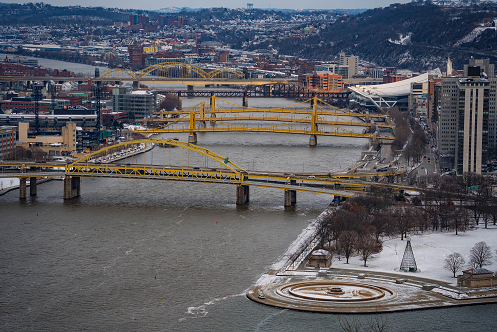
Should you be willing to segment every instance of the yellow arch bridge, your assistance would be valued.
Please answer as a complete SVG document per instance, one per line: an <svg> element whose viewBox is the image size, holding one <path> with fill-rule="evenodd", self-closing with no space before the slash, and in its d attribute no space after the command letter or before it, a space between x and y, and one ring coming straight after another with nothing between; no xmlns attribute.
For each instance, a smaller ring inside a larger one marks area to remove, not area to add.
<svg viewBox="0 0 497 332"><path fill-rule="evenodd" d="M134 131L145 134L166 133L189 133L189 143L197 143L197 132L255 132L309 135L309 144L312 146L317 145L317 136L332 136L362 138L372 139L374 142L380 140L393 140L393 127L388 121L388 117L381 114L363 114L348 112L337 108L315 97L291 106L279 108L254 108L235 104L214 96L196 105L182 110L170 112L161 111L156 113L160 117L156 119L141 119L145 126L154 128ZM361 133L344 127L364 127ZM219 100L223 103L222 107L218 106ZM345 116L346 120L339 120ZM379 133L379 129L384 131Z"/></svg>
<svg viewBox="0 0 497 332"><path fill-rule="evenodd" d="M223 79L241 79L245 78L245 74L241 71L229 68L220 68L209 71L207 71L197 66L185 63L175 62L165 62L163 63L155 64L136 72L129 69L116 68L103 71L100 75L101 79L118 80L130 79L138 81L154 80L160 78L165 78L178 79L182 78L199 79Z"/></svg>
<svg viewBox="0 0 497 332"><path fill-rule="evenodd" d="M365 189L372 186L380 186L398 190L417 190L408 186L365 181L351 180L351 178L386 176L391 178L401 176L404 172L372 173L319 173L315 174L305 173L290 174L281 172L248 171L241 168L227 158L209 150L196 145L174 140L153 138L125 142L103 148L69 164L57 162L38 163L32 162L8 162L0 164L1 172L0 177L16 177L20 179L20 198L25 199L27 195L27 178L30 182L30 195L37 195L37 178L50 177L64 177L64 199L70 199L80 196L81 177L95 177L199 182L206 184L227 184L236 186L236 203L240 205L249 203L249 187L262 187L284 190L284 206L293 206L296 202L296 191L347 197L366 194ZM155 159L150 149L150 164L147 154L143 155L143 161L137 163L131 153L139 145L153 147L154 144L164 148L156 150ZM120 160L104 164L100 161L116 155ZM176 146L182 149L171 149ZM171 158L174 150L175 158Z"/></svg>

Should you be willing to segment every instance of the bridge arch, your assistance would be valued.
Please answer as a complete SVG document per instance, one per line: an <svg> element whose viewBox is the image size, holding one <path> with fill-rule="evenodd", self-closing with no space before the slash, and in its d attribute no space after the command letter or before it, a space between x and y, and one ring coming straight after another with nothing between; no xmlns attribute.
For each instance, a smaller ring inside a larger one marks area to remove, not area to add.
<svg viewBox="0 0 497 332"><path fill-rule="evenodd" d="M100 75L101 78L110 78L114 79L125 78L131 77L129 78L137 79L136 73L131 70L127 69L119 68L112 68L114 69L109 69L105 71L103 71ZM117 74L117 76L112 76L113 74Z"/></svg>
<svg viewBox="0 0 497 332"><path fill-rule="evenodd" d="M101 149L93 152L81 158L66 166L66 173L77 164L80 163L87 162L102 153L108 151L117 147L135 144L145 143L153 143L171 145L184 148L198 153L217 162L222 165L229 169L236 174L240 174L245 171L240 167L226 158L212 151L202 147L192 144L176 140L155 138L148 138L142 139L128 141L113 145L108 146Z"/></svg>
<svg viewBox="0 0 497 332"><path fill-rule="evenodd" d="M136 75L139 79L143 78L147 75L156 71L171 69L177 71L172 73L177 75L179 74L183 74L183 76L175 76L175 77L190 78L207 78L208 74L202 69L196 66L189 64L177 62L164 62L147 67L136 73ZM155 76L162 76L161 73L155 73ZM165 74L171 74L170 72ZM184 76L185 74L188 76Z"/></svg>
<svg viewBox="0 0 497 332"><path fill-rule="evenodd" d="M106 70L101 73L101 78L117 79L128 78L139 80L146 78L147 75L151 74L155 76L174 78L231 78L229 77L245 78L244 73L238 70L227 68L221 68L208 72L197 66L185 63L177 62L163 62L165 63L160 63L149 66L139 71L135 72L129 69L117 68Z"/></svg>
<svg viewBox="0 0 497 332"><path fill-rule="evenodd" d="M207 73L209 79L210 78L218 78L224 76L222 75L226 75L230 76L230 74L235 76L239 78L245 78L245 77L244 73L238 70L233 69L229 68L219 68Z"/></svg>

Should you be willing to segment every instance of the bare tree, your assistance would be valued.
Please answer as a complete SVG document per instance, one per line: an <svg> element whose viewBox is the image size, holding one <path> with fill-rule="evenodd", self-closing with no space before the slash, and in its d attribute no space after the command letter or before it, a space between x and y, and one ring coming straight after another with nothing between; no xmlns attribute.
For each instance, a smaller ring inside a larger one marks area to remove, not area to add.
<svg viewBox="0 0 497 332"><path fill-rule="evenodd" d="M373 236L369 235L363 235L358 240L356 245L356 249L359 255L364 262L364 267L366 267L367 261L368 259L372 259L373 255L380 252L381 250L381 244L378 242L376 240Z"/></svg>
<svg viewBox="0 0 497 332"><path fill-rule="evenodd" d="M348 265L350 256L353 254L355 248L355 244L357 240L358 236L357 232L355 231L343 231L338 238L338 244L341 252L342 252L346 259L346 265L347 263Z"/></svg>
<svg viewBox="0 0 497 332"><path fill-rule="evenodd" d="M492 255L490 247L484 241L480 241L473 246L470 251L470 259L469 263L472 268L481 268L484 266L490 265L492 262Z"/></svg>
<svg viewBox="0 0 497 332"><path fill-rule="evenodd" d="M387 318L376 315L372 316L368 321L363 322L363 324L355 318L350 320L345 317L339 316L338 318L340 326L344 332L359 332L363 331L372 332L385 332L389 331Z"/></svg>
<svg viewBox="0 0 497 332"><path fill-rule="evenodd" d="M462 255L458 253L453 253L449 255L448 255L444 262L444 268L452 272L453 272L453 277L455 278L456 277L456 273L465 263L465 261Z"/></svg>

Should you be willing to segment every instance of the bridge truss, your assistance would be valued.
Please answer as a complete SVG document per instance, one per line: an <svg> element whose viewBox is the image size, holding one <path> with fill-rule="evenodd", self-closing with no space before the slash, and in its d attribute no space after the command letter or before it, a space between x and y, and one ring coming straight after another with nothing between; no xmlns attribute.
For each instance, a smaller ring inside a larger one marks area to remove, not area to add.
<svg viewBox="0 0 497 332"><path fill-rule="evenodd" d="M128 69L116 68L107 70L101 73L100 78L105 79L113 80L132 79L138 81L150 79L165 78L177 79L181 78L204 79L210 79L217 78L221 79L244 78L245 76L243 72L234 69L226 68L221 68L210 71L204 70L200 67L184 63L174 62L166 62L153 65L136 72Z"/></svg>
<svg viewBox="0 0 497 332"><path fill-rule="evenodd" d="M199 146L175 140L150 138L145 139L129 141L107 147L89 154L80 159L68 164L57 162L38 163L13 161L0 164L1 172L0 177L17 177L21 179L20 198L25 198L26 188L26 179L30 179L32 187L36 187L36 178L45 177L63 176L65 180L64 187L64 198L69 199L79 196L80 184L79 177L131 178L140 179L182 181L209 183L229 184L237 186L237 204L244 204L248 202L248 186L285 190L285 207L295 204L295 192L299 191L324 194L345 197L351 197L366 193L365 188L369 186L382 186L397 190L412 189L411 187L394 184L352 180L346 178L363 177L391 177L403 175L403 171L378 174L359 174L342 172L310 175L303 173L288 174L283 172L247 171L238 166L225 157ZM127 153L134 147L141 144L149 145L150 149L139 158ZM105 156L121 154L121 160L108 163L101 162ZM75 187L78 193L74 194Z"/></svg>
<svg viewBox="0 0 497 332"><path fill-rule="evenodd" d="M392 140L393 136L388 133L380 134L375 130L376 125L371 121L372 117L386 121L381 123L382 127L392 128L385 115L370 115L348 112L337 108L315 97L311 99L290 106L277 108L262 108L244 107L213 96L211 98L191 107L179 111L169 112L159 112L161 118L155 119L141 119L147 125L151 124L155 128L135 131L146 134L155 133L190 133L191 143L196 143L196 133L201 132L256 132L298 134L310 135L315 141L317 136L333 136ZM363 131L358 132L350 127L366 127Z"/></svg>

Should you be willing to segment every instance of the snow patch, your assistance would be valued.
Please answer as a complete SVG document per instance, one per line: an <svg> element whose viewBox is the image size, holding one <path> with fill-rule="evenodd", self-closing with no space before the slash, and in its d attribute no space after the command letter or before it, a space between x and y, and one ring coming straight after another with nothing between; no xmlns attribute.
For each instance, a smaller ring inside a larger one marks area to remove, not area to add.
<svg viewBox="0 0 497 332"><path fill-rule="evenodd" d="M462 44L471 42L476 38L482 34L482 32L488 29L491 29L495 31L497 29L494 27L476 27L475 29L458 41L453 45L456 46L456 47L462 45Z"/></svg>
<svg viewBox="0 0 497 332"><path fill-rule="evenodd" d="M399 39L397 40L393 40L390 38L387 40L391 43L399 45L405 45L410 44L412 33L410 32L406 35L400 34Z"/></svg>
<svg viewBox="0 0 497 332"><path fill-rule="evenodd" d="M21 181L17 178L1 178L0 181L0 190L6 189L14 187L19 186L20 182Z"/></svg>

